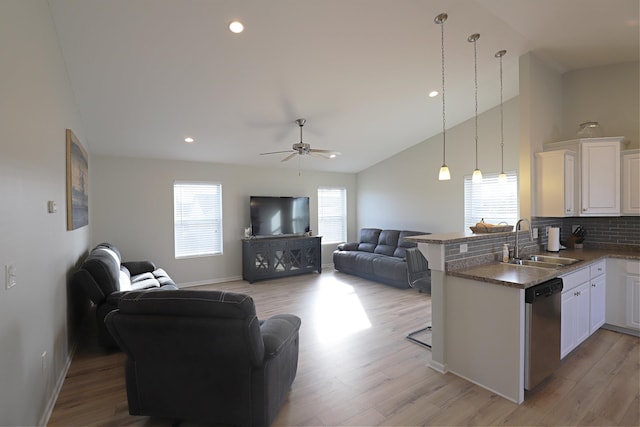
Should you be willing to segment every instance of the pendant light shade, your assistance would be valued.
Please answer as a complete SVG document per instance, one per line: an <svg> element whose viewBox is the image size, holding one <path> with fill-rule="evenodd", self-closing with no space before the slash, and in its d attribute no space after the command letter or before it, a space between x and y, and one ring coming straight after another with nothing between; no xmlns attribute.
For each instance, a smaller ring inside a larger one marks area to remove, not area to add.
<svg viewBox="0 0 640 427"><path fill-rule="evenodd" d="M483 178L482 173L478 166L478 90L477 67L477 52L476 41L480 38L480 34L474 33L467 38L468 42L473 43L474 51L474 77L475 99L475 168L473 172L472 179L472 183L478 183L482 182Z"/></svg>
<svg viewBox="0 0 640 427"><path fill-rule="evenodd" d="M499 174L498 181L501 184L507 184L507 176L504 171L504 128L503 105L503 57L506 53L506 50L501 50L495 53L495 57L500 59L500 118L501 140L501 173Z"/></svg>
<svg viewBox="0 0 640 427"><path fill-rule="evenodd" d="M445 62L444 39L444 23L449 16L445 13L441 13L434 18L434 22L440 25L441 29L441 64L442 88L441 92L442 100L442 129L443 151L443 163L440 169L438 179L441 181L451 179L449 168L447 167L445 159L446 147L446 136L445 91Z"/></svg>

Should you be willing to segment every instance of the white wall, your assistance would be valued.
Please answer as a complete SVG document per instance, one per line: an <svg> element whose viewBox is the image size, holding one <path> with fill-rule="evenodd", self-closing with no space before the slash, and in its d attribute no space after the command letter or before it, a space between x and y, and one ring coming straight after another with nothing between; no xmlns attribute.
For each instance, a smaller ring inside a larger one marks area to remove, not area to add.
<svg viewBox="0 0 640 427"><path fill-rule="evenodd" d="M551 66L531 52L521 56L519 61L520 127L519 195L520 211L520 218L530 218L535 211L533 169L534 153L541 151L544 143L561 140L562 130L563 105L562 92L562 75Z"/></svg>
<svg viewBox="0 0 640 427"><path fill-rule="evenodd" d="M0 425L35 425L44 421L45 415L53 403L51 399L69 360L71 340L68 319L67 274L89 246L89 227L67 232L65 202L65 128L72 128L81 141L83 133L58 46L52 21L46 0L1 0L0 6L0 171ZM10 289L5 289L4 270L8 263L16 265L17 285ZM47 200L57 201L58 213L47 214Z"/></svg>
<svg viewBox="0 0 640 427"><path fill-rule="evenodd" d="M575 139L579 124L588 121L599 121L602 131L602 136L624 136L630 141L629 148L638 148L640 139L640 126L639 89L640 74L638 62L633 62L597 67L567 72L563 76L563 139Z"/></svg>
<svg viewBox="0 0 640 427"><path fill-rule="evenodd" d="M442 134L437 135L363 171L358 174L358 228L371 227L415 230L436 233L464 230L464 175L471 175L475 167L475 119L471 119L447 130L446 162L450 169L452 177L450 181L438 181L438 174L442 161ZM500 159L500 111L498 106L478 116L479 168L485 173L499 173L501 168ZM519 100L517 97L504 102L504 171L518 170L519 146Z"/></svg>
<svg viewBox="0 0 640 427"><path fill-rule="evenodd" d="M355 228L355 174L313 172L305 171L274 169L205 163L99 156L93 156L90 169L92 188L92 196L90 200L90 211L93 234L92 245L106 240L116 245L126 260L150 259L166 270L179 285L190 285L225 281L241 278L242 271L241 240L245 227L250 226L249 209L249 199L251 195L310 196L311 228L317 235L317 187L322 186L346 187L349 201L348 212L349 229ZM210 181L222 183L223 205L223 255L206 257L175 260L174 255L173 224L173 183L177 180ZM331 253L337 245L323 245L323 265L332 263Z"/></svg>

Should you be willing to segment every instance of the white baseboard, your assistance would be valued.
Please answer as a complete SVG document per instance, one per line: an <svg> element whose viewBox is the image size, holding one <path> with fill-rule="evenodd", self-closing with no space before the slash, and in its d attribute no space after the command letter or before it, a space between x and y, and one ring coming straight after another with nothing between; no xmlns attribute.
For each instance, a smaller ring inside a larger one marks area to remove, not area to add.
<svg viewBox="0 0 640 427"><path fill-rule="evenodd" d="M191 282L187 282L176 284L180 289L211 284L215 284L229 282L242 280L242 276L231 276L233 277L225 278L213 279Z"/></svg>
<svg viewBox="0 0 640 427"><path fill-rule="evenodd" d="M50 418L63 385L67 374L70 367L77 348L77 343L74 343L70 351L66 361L57 379L53 392L48 401L43 414L38 424L40 426L47 426Z"/></svg>

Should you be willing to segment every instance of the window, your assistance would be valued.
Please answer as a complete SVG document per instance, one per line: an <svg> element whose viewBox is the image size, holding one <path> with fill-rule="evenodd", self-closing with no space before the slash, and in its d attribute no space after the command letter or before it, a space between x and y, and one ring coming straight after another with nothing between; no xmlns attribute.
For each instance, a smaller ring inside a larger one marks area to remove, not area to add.
<svg viewBox="0 0 640 427"><path fill-rule="evenodd" d="M464 200L465 230L469 230L469 226L473 226L484 218L485 222L493 224L504 222L510 225L515 225L518 219L518 189L517 176L516 172L506 172L507 178L507 183L498 183L498 173L490 174L485 174L482 183L473 184L471 176L464 176Z"/></svg>
<svg viewBox="0 0 640 427"><path fill-rule="evenodd" d="M319 227L318 234L323 237L323 243L340 243L346 241L346 189L342 188L318 188L318 225Z"/></svg>
<svg viewBox="0 0 640 427"><path fill-rule="evenodd" d="M174 218L175 258L183 258L218 254L222 254L222 185L217 183L195 182L174 182Z"/></svg>

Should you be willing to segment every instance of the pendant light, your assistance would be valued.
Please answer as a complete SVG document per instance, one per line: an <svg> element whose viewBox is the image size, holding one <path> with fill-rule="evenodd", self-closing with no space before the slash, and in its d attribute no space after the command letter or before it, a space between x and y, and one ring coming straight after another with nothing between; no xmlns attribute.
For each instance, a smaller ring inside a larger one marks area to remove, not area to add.
<svg viewBox="0 0 640 427"><path fill-rule="evenodd" d="M438 179L441 181L446 180L450 180L450 172L445 160L446 146L446 131L445 108L445 63L444 40L444 23L449 16L445 13L441 13L434 18L434 22L440 25L441 29L441 58L442 80L442 89L441 93L442 97L442 129L443 151L443 163L439 171L439 175Z"/></svg>
<svg viewBox="0 0 640 427"><path fill-rule="evenodd" d="M501 185L507 183L507 176L504 171L504 129L503 106L503 57L506 53L506 50L501 50L495 53L495 57L500 59L500 118L501 140L501 173L499 174L498 181Z"/></svg>
<svg viewBox="0 0 640 427"><path fill-rule="evenodd" d="M475 98L475 168L473 172L472 179L472 183L479 183L483 181L482 173L478 167L478 92L477 69L477 50L476 43L480 36L477 32L468 37L468 42L473 43L474 51L474 76Z"/></svg>

